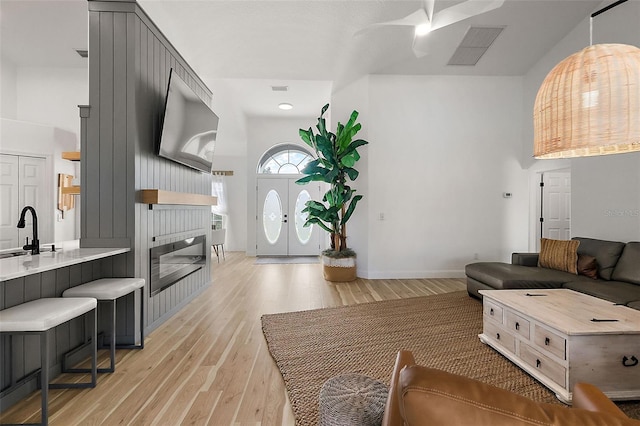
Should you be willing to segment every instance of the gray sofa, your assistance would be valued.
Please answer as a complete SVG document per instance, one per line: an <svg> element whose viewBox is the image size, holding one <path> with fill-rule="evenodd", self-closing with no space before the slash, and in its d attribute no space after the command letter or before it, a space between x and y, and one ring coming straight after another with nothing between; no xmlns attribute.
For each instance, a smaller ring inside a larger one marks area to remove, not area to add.
<svg viewBox="0 0 640 426"><path fill-rule="evenodd" d="M513 253L511 264L496 262L480 262L467 265L465 269L467 280L467 292L474 297L481 298L479 290L488 289L526 289L567 288L640 310L640 242L625 243L587 238L572 238L581 242L577 250L579 256L593 256L597 264L597 278L539 267L537 253Z"/></svg>

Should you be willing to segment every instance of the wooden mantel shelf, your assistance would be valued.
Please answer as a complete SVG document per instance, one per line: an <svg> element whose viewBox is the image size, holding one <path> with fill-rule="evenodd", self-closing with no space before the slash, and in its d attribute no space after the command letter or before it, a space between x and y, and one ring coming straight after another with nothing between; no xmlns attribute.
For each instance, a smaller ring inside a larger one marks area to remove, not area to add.
<svg viewBox="0 0 640 426"><path fill-rule="evenodd" d="M81 153L78 151L66 151L61 154L62 159L73 161L80 161L81 159Z"/></svg>
<svg viewBox="0 0 640 426"><path fill-rule="evenodd" d="M139 191L141 202L150 205L159 204L182 205L208 206L213 205L217 205L217 197L207 195L188 193L175 192L155 189L145 189Z"/></svg>

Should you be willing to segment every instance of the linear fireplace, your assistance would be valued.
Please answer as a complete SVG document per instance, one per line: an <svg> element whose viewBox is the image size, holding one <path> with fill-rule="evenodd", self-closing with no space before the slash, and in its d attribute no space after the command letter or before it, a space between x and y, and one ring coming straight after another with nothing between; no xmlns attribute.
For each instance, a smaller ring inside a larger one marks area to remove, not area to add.
<svg viewBox="0 0 640 426"><path fill-rule="evenodd" d="M206 236L199 236L155 247L150 250L150 296L156 294L202 268L206 263Z"/></svg>

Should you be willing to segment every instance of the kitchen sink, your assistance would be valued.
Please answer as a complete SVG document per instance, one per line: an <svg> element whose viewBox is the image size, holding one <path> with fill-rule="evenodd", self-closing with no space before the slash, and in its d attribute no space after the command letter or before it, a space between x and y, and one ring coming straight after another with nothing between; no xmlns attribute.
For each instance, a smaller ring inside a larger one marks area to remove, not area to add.
<svg viewBox="0 0 640 426"><path fill-rule="evenodd" d="M9 258L20 256L22 256L30 254L30 252L26 251L17 251L13 252L10 252L0 253L0 259Z"/></svg>

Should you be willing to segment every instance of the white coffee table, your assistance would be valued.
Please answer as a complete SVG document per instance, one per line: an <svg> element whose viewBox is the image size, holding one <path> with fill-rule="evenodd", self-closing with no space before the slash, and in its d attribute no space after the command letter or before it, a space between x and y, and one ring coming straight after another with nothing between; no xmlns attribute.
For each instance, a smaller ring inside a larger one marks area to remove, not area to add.
<svg viewBox="0 0 640 426"><path fill-rule="evenodd" d="M609 398L617 400L640 399L640 311L567 289L540 290L482 290L483 300L483 333L479 335L481 341L491 346L553 391L560 400L567 403L571 402L573 385L577 382L587 382L598 386Z"/></svg>

